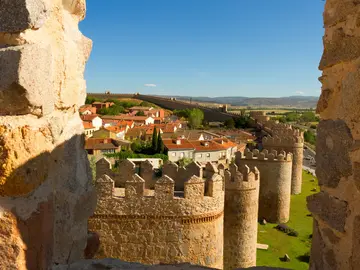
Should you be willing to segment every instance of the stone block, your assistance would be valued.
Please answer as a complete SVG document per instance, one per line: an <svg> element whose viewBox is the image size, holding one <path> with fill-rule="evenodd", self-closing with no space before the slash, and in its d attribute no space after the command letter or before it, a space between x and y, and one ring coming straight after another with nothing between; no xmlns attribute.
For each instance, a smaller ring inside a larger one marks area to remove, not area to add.
<svg viewBox="0 0 360 270"><path fill-rule="evenodd" d="M321 192L307 197L307 206L310 211L329 225L332 228L340 232L345 232L345 224L349 209L348 208L348 203L335 197L331 196L324 192Z"/></svg>
<svg viewBox="0 0 360 270"><path fill-rule="evenodd" d="M2 165L0 168L0 196L19 196L27 194L32 191L45 181L49 173L50 166L54 162L51 158L51 150L53 149L51 133L46 127L37 129L29 127L29 126L12 129L8 129L3 126L0 126L0 158Z"/></svg>
<svg viewBox="0 0 360 270"><path fill-rule="evenodd" d="M19 115L32 113L38 116L52 112L54 105L54 90L52 86L52 58L50 47L44 47L33 45L16 46L0 49L0 115L12 115L17 114Z"/></svg>
<svg viewBox="0 0 360 270"><path fill-rule="evenodd" d="M39 28L44 24L50 11L46 1L42 0L2 0L0 4L0 32L21 32L28 29Z"/></svg>
<svg viewBox="0 0 360 270"><path fill-rule="evenodd" d="M323 15L324 15L324 22L325 26L330 26L340 22L346 20L347 16L350 15L355 14L359 11L359 7L360 1L358 0L340 0L342 1L334 0L328 0L327 2L327 6Z"/></svg>
<svg viewBox="0 0 360 270"><path fill-rule="evenodd" d="M336 64L341 62L345 62L357 59L360 55L360 37L356 37L347 35L342 28L335 28L337 29L326 30L332 32L326 34L324 40L324 51L319 67L320 70L324 70L325 68L330 67ZM327 39L327 35L331 36L331 38Z"/></svg>
<svg viewBox="0 0 360 270"><path fill-rule="evenodd" d="M347 177L352 175L352 164L350 159L349 152L353 144L353 139L350 130L344 121L340 120L322 120L319 124L317 130L316 160L317 165L316 174L319 179L319 185L325 185L333 188L337 187L341 177Z"/></svg>

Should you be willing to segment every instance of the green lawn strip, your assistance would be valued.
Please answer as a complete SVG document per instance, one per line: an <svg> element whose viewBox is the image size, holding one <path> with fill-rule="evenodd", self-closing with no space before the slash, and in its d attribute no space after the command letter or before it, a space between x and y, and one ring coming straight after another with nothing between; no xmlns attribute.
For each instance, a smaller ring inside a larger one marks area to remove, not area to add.
<svg viewBox="0 0 360 270"><path fill-rule="evenodd" d="M315 189L319 190L316 177L314 182L310 181L315 177L303 171L303 178L302 193L298 195L292 195L291 198L290 220L287 224L288 226L298 232L298 237L292 237L273 228L278 224L274 224L258 225L258 243L266 244L270 245L268 250L257 250L257 265L262 266L281 267L291 269L309 269L309 264L299 260L298 257L301 256L310 251L311 243L310 234L312 234L312 217L308 217L309 212L306 206L306 197L316 192L310 190ZM286 254L288 254L290 258L290 262L283 262L279 259Z"/></svg>

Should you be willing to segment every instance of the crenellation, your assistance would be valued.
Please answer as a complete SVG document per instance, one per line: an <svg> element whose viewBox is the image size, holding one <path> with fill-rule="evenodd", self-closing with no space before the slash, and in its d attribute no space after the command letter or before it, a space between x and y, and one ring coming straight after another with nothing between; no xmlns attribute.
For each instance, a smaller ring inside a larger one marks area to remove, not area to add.
<svg viewBox="0 0 360 270"><path fill-rule="evenodd" d="M138 175L139 174L134 174L130 179L125 182L125 197L130 198L136 197L140 197L144 196L145 192L145 180Z"/></svg>
<svg viewBox="0 0 360 270"><path fill-rule="evenodd" d="M154 194L156 199L163 201L165 200L169 200L173 199L174 195L175 186L175 182L169 176L165 175L160 178L160 179L156 181Z"/></svg>
<svg viewBox="0 0 360 270"><path fill-rule="evenodd" d="M98 200L103 200L110 199L112 198L115 186L114 182L108 175L104 174L103 176L96 180L95 185L97 193L97 196Z"/></svg>
<svg viewBox="0 0 360 270"><path fill-rule="evenodd" d="M205 183L203 179L194 175L184 183L184 198L187 199L196 200L203 199L205 190Z"/></svg>

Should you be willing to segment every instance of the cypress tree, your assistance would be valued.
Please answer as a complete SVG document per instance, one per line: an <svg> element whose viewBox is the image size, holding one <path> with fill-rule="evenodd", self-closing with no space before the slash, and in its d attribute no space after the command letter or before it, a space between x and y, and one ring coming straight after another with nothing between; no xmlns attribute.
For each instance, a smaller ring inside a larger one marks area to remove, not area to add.
<svg viewBox="0 0 360 270"><path fill-rule="evenodd" d="M158 146L157 152L162 154L163 152L164 154L164 146L161 135L160 131L159 131L158 135L158 139L157 148Z"/></svg>
<svg viewBox="0 0 360 270"><path fill-rule="evenodd" d="M156 153L158 148L158 139L156 127L154 127L152 138L152 149L154 153Z"/></svg>

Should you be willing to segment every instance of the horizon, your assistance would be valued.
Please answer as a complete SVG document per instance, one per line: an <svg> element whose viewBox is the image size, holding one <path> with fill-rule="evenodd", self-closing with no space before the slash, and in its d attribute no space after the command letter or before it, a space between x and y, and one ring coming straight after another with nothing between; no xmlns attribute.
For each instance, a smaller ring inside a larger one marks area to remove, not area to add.
<svg viewBox="0 0 360 270"><path fill-rule="evenodd" d="M96 1L87 3L87 19L80 24L81 31L95 43L85 73L88 92L101 93L108 90L114 93L134 93L163 95L206 96L210 97L223 96L234 97L238 96L253 98L257 97L276 98L292 96L319 96L321 87L318 78L321 74L318 67L323 49L322 37L324 33L322 17L324 2L308 0L289 3L289 0L264 1L259 2L228 0L220 2L209 2L205 0L174 2L170 3L164 0L149 2L145 0L126 0L120 1L110 0L110 4L104 5Z"/></svg>

